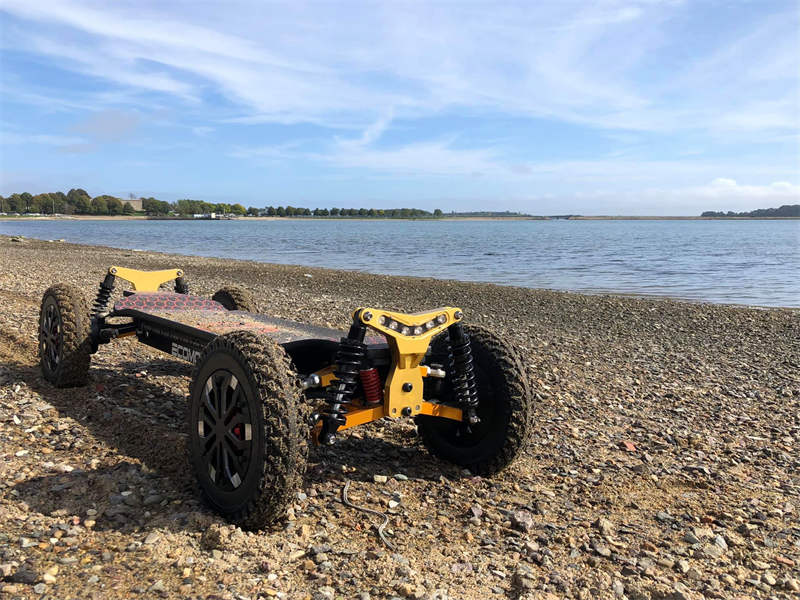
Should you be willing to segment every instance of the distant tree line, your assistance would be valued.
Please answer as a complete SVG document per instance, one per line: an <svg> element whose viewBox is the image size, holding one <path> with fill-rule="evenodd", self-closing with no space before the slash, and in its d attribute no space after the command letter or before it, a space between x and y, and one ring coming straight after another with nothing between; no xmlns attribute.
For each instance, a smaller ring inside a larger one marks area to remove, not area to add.
<svg viewBox="0 0 800 600"><path fill-rule="evenodd" d="M72 189L66 194L60 191L33 195L26 192L12 194L5 198L0 195L0 212L9 213L32 214L55 214L102 215L125 215L134 214L135 210L131 203L110 195L102 195L92 198L84 189Z"/></svg>
<svg viewBox="0 0 800 600"><path fill-rule="evenodd" d="M730 211L726 212L720 211L706 211L701 214L702 217L767 217L800 217L800 203L793 205L784 205L778 208L769 208L743 212L736 212Z"/></svg>
<svg viewBox="0 0 800 600"><path fill-rule="evenodd" d="M398 218L429 218L444 216L439 208L432 212L415 208L378 209L374 208L310 208L286 206L259 208L252 206L246 208L238 203L211 203L200 200L185 199L169 202L150 197L141 199L142 212L151 216L166 216L171 215L186 216L215 213L242 216L311 217ZM78 188L65 193L56 192L33 195L26 192L13 194L7 197L0 196L0 213L90 215L131 215L137 212L131 202L109 195L103 195L92 198L85 190Z"/></svg>

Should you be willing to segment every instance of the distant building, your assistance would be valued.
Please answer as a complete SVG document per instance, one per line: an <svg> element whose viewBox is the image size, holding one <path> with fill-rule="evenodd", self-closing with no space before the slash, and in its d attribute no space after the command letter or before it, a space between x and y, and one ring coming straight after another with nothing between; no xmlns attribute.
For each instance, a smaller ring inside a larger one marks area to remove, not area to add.
<svg viewBox="0 0 800 600"><path fill-rule="evenodd" d="M136 199L133 199L123 200L123 206L125 202L126 202L130 203L135 211L142 211L143 209L143 199L139 198Z"/></svg>

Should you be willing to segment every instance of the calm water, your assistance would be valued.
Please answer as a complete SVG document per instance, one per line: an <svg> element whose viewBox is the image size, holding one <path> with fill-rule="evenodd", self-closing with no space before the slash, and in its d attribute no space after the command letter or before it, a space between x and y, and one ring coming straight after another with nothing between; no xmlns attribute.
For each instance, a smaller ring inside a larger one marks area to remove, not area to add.
<svg viewBox="0 0 800 600"><path fill-rule="evenodd" d="M377 221L299 220L253 221L19 221L0 221L0 234L18 234L37 238L197 255L246 259L276 263L308 265L391 274L422 276L564 290L664 296L723 303L800 307L800 221Z"/></svg>

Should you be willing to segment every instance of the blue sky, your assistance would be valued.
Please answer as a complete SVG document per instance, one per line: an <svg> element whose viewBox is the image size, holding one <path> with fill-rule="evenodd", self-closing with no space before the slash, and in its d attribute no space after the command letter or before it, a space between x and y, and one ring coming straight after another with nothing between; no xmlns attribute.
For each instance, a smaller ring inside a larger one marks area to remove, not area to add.
<svg viewBox="0 0 800 600"><path fill-rule="evenodd" d="M703 210L741 210L800 202L800 5L795 1L633 1L484 3L480 2L257 3L237 2L67 2L1 0L0 194L86 188L91 194L142 195L172 200L185 197L256 205L414 207L449 210L516 210L539 214L696 214Z"/></svg>

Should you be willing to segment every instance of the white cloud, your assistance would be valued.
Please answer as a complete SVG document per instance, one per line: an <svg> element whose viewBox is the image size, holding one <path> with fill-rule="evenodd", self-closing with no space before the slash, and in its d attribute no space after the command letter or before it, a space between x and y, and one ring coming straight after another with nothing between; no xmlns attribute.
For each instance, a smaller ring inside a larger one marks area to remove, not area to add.
<svg viewBox="0 0 800 600"><path fill-rule="evenodd" d="M0 133L0 141L4 145L20 145L31 144L61 147L86 144L87 140L80 137L66 136L50 134L25 134L6 131Z"/></svg>
<svg viewBox="0 0 800 600"><path fill-rule="evenodd" d="M363 127L388 113L400 118L437 115L444 110L497 111L501 113L552 118L604 128L661 131L715 129L719 132L781 130L798 126L796 74L800 65L793 13L764 19L751 33L696 57L691 55L679 66L652 64L655 57L679 52L667 32L690 8L674 2L543 3L533 10L527 4L498 6L471 4L454 10L446 4L290 5L216 6L211 4L176 5L171 14L136 3L95 4L79 2L5 0L4 9L24 19L71 30L66 40L18 35L8 42L41 54L66 67L128 87L174 95L190 103L208 91L222 93L241 108L238 115L216 115L245 122L307 122Z"/></svg>

